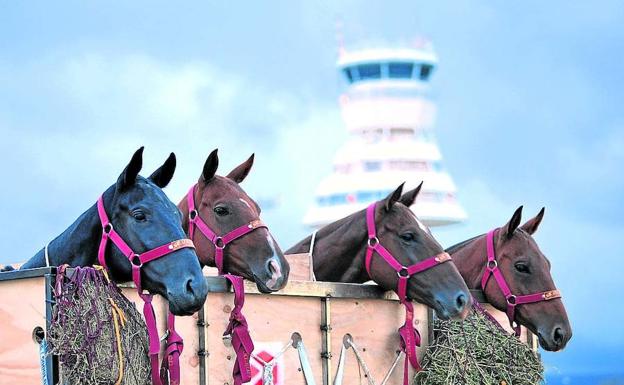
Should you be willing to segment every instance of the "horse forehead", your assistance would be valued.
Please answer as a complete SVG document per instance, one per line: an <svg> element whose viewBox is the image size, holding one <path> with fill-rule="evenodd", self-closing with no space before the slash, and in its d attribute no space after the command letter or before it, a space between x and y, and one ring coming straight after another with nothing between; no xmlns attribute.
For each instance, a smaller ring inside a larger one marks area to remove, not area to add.
<svg viewBox="0 0 624 385"><path fill-rule="evenodd" d="M431 233L429 228L422 222L410 208L406 208L410 216L416 223L421 230L425 232L430 234Z"/></svg>
<svg viewBox="0 0 624 385"><path fill-rule="evenodd" d="M136 192L129 197L136 203L141 202L149 202L151 208L157 208L161 207L170 208L173 204L168 198L162 189L154 185L146 180L137 182L137 189L133 190Z"/></svg>

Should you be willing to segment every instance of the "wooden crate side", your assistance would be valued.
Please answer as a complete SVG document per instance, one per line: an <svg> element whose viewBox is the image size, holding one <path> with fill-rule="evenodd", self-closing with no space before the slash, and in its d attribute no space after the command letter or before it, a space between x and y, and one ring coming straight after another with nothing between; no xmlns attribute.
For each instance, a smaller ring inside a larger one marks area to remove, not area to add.
<svg viewBox="0 0 624 385"><path fill-rule="evenodd" d="M39 346L32 338L33 329L38 326L46 330L45 287L45 281L44 277L33 278L4 281L0 282L0 340L0 385L22 384L27 385L38 385L42 382L39 355Z"/></svg>
<svg viewBox="0 0 624 385"><path fill-rule="evenodd" d="M285 255L290 267L289 280L308 281L312 280L310 272L310 256L306 253L301 253L297 254L289 254Z"/></svg>
<svg viewBox="0 0 624 385"><path fill-rule="evenodd" d="M338 299L334 298L331 305L332 349L331 369L334 376L337 370L344 335L349 333L357 346L376 383L380 383L391 367L399 348L399 341L398 328L404 324L404 307L395 301L376 299ZM422 342L421 347L417 351L419 358L423 355L428 343L428 309L425 305L415 304L415 317L414 324L421 334ZM366 383L366 379L360 376L357 360L350 348L347 352L343 383L350 384ZM401 358L388 383L393 384L402 383L403 358Z"/></svg>
<svg viewBox="0 0 624 385"><path fill-rule="evenodd" d="M293 332L298 332L302 337L316 383L321 384L322 365L321 360L320 302L318 298L307 297L248 294L245 300L244 313L248 321L251 335L256 346L256 353L264 352L275 355L288 343ZM222 335L227 325L230 311L233 305L233 295L229 293L210 293L205 305L207 351L207 385L232 385L232 370L235 357L233 349L224 343ZM297 351L290 347L282 357L279 367L278 380L275 384L305 385ZM255 379L260 378L259 365L252 359L252 373Z"/></svg>

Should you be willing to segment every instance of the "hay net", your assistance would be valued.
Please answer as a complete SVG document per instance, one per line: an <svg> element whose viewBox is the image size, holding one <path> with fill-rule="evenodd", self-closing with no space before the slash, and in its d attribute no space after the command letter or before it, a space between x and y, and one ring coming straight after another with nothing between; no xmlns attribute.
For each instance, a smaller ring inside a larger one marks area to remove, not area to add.
<svg viewBox="0 0 624 385"><path fill-rule="evenodd" d="M422 385L445 384L480 385L484 384L509 385L532 385L542 383L544 369L539 355L516 337L507 333L477 304L471 313L463 322L454 320L445 321L437 319L434 322L434 340L423 357L422 364L423 370L415 375L414 384Z"/></svg>
<svg viewBox="0 0 624 385"><path fill-rule="evenodd" d="M58 355L59 361L61 384L118 385L150 385L150 364L148 356L148 343L146 327L140 314L135 307L108 278L106 272L98 267L77 267L69 270L62 266L57 269L54 295L53 318L49 332L50 354Z"/></svg>

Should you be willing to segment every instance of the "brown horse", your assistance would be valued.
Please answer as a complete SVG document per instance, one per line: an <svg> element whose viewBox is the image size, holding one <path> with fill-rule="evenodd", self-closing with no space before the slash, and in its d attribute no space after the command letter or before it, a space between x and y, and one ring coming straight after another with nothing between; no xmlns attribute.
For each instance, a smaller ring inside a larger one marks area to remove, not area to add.
<svg viewBox="0 0 624 385"><path fill-rule="evenodd" d="M534 217L520 227L522 205L514 213L509 222L499 229L494 236L494 249L498 266L512 293L517 296L543 292L553 292L556 288L550 272L551 264L541 251L532 236L540 225L544 214L544 208ZM539 338L540 345L546 350L555 351L563 349L572 335L572 331L565 308L560 298L517 305L513 321L525 326ZM487 261L486 250L486 235L481 235L446 249L453 258L458 269L471 289L481 289L481 282ZM494 278L487 280L484 292L487 301L500 311L507 311L507 301Z"/></svg>
<svg viewBox="0 0 624 385"><path fill-rule="evenodd" d="M368 239L366 210L362 210L321 228L316 234L313 253L313 269L317 279L324 281L361 283L372 280L387 290L397 290L399 279L397 272L381 258L377 256L372 259L370 277L365 267L365 257ZM409 208L413 204L423 184L407 193L401 198L403 184L376 205L375 218L378 242L384 246L402 266L408 266L443 252L443 249ZM467 287L453 263L443 263L411 276L407 284L407 298L423 303L436 310L439 317L446 319L453 317L463 318L469 313L471 298ZM286 253L309 253L312 236L308 236L291 248Z"/></svg>
<svg viewBox="0 0 624 385"><path fill-rule="evenodd" d="M194 200L199 217L218 235L223 235L243 225L258 221L261 210L255 201L249 197L239 185L246 177L250 171L254 160L254 155L231 171L225 178L216 174L219 161L216 148L207 158L197 184L194 190ZM279 246L267 228L261 227L233 241L224 248L224 272L242 276L256 283L258 290L266 293L279 290L286 285L290 268ZM196 231L192 236L200 262L203 265L215 266L215 245L200 232ZM189 224L189 209L186 196L178 205L183 215L183 228L188 234Z"/></svg>

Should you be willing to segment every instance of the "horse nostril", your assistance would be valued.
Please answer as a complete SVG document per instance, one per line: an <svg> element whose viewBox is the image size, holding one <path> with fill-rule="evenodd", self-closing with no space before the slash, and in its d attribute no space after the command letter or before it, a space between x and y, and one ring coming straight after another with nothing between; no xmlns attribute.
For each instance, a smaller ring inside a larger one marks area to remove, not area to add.
<svg viewBox="0 0 624 385"><path fill-rule="evenodd" d="M565 337L565 333L562 328L558 327L556 327L553 332L553 340L557 345L561 345Z"/></svg>
<svg viewBox="0 0 624 385"><path fill-rule="evenodd" d="M456 308L458 311L462 311L465 307L467 302L467 298L465 294L463 293L461 293L457 296L456 301Z"/></svg>
<svg viewBox="0 0 624 385"><path fill-rule="evenodd" d="M190 280L189 278L186 284L186 289L189 294L194 295L193 283L193 279L191 278Z"/></svg>

